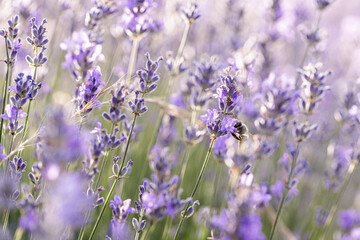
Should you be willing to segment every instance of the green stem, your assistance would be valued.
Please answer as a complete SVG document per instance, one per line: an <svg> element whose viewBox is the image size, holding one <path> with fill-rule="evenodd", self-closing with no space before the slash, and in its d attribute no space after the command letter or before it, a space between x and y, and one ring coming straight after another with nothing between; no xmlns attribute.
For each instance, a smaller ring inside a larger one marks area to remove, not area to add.
<svg viewBox="0 0 360 240"><path fill-rule="evenodd" d="M130 79L131 79L136 62L136 59L139 46L140 38L135 38L132 43L132 48L129 62L127 74L126 78L126 82L124 83L128 84L130 83Z"/></svg>
<svg viewBox="0 0 360 240"><path fill-rule="evenodd" d="M14 236L14 240L21 240L22 239L23 231L21 227L18 227L15 232Z"/></svg>
<svg viewBox="0 0 360 240"><path fill-rule="evenodd" d="M181 169L179 175L180 177L178 185L179 185L181 188L182 184L186 170L189 157L190 153L190 146L186 145L184 152L182 164Z"/></svg>
<svg viewBox="0 0 360 240"><path fill-rule="evenodd" d="M23 140L26 134L26 131L28 126L28 122L31 106L32 101L30 100L28 105L27 114L25 121L23 132L22 136L21 141ZM33 80L35 81L36 79L37 71L37 67L34 68Z"/></svg>
<svg viewBox="0 0 360 240"><path fill-rule="evenodd" d="M10 64L10 71L8 81L8 86L7 88L8 90L9 86L11 86L11 82L13 69L13 65ZM9 102L10 95L8 93L5 104L6 106Z"/></svg>
<svg viewBox="0 0 360 240"><path fill-rule="evenodd" d="M7 209L6 208L5 213L3 220L3 227L2 231L5 232L6 232L8 221L9 217L9 213L10 213L9 209Z"/></svg>
<svg viewBox="0 0 360 240"><path fill-rule="evenodd" d="M104 170L104 168L108 159L109 153L111 151L106 151L105 156L104 154L103 160L99 174L95 185L95 189L97 189L99 186L101 180L102 174Z"/></svg>
<svg viewBox="0 0 360 240"><path fill-rule="evenodd" d="M137 240L139 239L140 233L141 232L136 231L136 234L134 239ZM138 223L139 221L139 225L140 224L143 218L143 211L141 211L140 217Z"/></svg>
<svg viewBox="0 0 360 240"><path fill-rule="evenodd" d="M85 224L88 220L90 215L90 211L89 210L86 214L85 218L85 222L82 226L79 233L77 240L81 240L83 239L86 227L86 224Z"/></svg>
<svg viewBox="0 0 360 240"><path fill-rule="evenodd" d="M128 151L131 140L132 135L137 117L137 115L135 115L133 120L126 146L124 154L120 168L120 170L116 178L113 183L109 192L104 203L99 215L93 228L90 235L89 240L93 239L95 233L101 220L108 203L109 203L110 199L120 178L122 168L123 168Z"/></svg>
<svg viewBox="0 0 360 240"><path fill-rule="evenodd" d="M102 174L106 165L109 155L110 150L107 150L105 154L103 160L100 171L98 177L97 181L95 185L95 189L97 189L99 186L99 184L101 180ZM114 128L114 124L112 124L110 135L110 138L113 134Z"/></svg>
<svg viewBox="0 0 360 240"><path fill-rule="evenodd" d="M187 40L190 30L191 24L189 23L187 23L185 27L183 35L180 43L176 57L176 61L175 63L177 68L179 67L179 63L180 59L183 55L183 53Z"/></svg>
<svg viewBox="0 0 360 240"><path fill-rule="evenodd" d="M271 233L269 239L270 240L272 240L274 236L275 231L284 205L286 199L290 189L290 185L292 180L298 157L300 148L300 142L298 142L295 153L293 159L290 171L287 182L284 188L283 194L279 205L274 223L272 227Z"/></svg>
<svg viewBox="0 0 360 240"><path fill-rule="evenodd" d="M222 172L223 166L225 164L220 163L220 168L218 165L217 168L215 180L215 186L213 196L211 200L211 205L210 203L211 208L213 208L216 202L215 199L216 201L217 192L219 191L217 191L219 187L219 184L221 177L220 177Z"/></svg>
<svg viewBox="0 0 360 240"><path fill-rule="evenodd" d="M206 156L201 169L200 174L199 174L196 182L190 197L193 198L198 188L203 175L209 160L213 146L214 142L215 142L216 138L213 138L208 149ZM188 203L185 207L181 217L181 219L178 225L176 233L174 237L174 240L176 240L177 239L180 232L181 227L186 216L187 211L190 206L190 203Z"/></svg>
<svg viewBox="0 0 360 240"><path fill-rule="evenodd" d="M343 197L349 183L356 167L357 166L357 162L358 161L354 160L350 163L345 180L338 194L334 203L335 204L332 204L329 215L324 225L322 233L323 232L324 233L321 239L324 239L325 235L326 236L329 229L328 227L330 226L337 211L339 206L339 203L342 197Z"/></svg>
<svg viewBox="0 0 360 240"><path fill-rule="evenodd" d="M27 110L27 115L25 119L25 122L23 132L21 139L21 142L25 137L27 128L29 115L31 107L31 102L32 102L30 99Z"/></svg>
<svg viewBox="0 0 360 240"><path fill-rule="evenodd" d="M2 109L1 114L4 114L5 110L5 108L7 97L7 93L9 81L9 77L10 65L11 65L9 56L8 49L7 39L5 36L5 43L7 59L7 63L6 61L7 66L5 80L4 88L3 89L4 95L2 103ZM1 143L3 127L3 124L4 120L5 119L1 118L0 133L0 145Z"/></svg>
<svg viewBox="0 0 360 240"><path fill-rule="evenodd" d="M161 239L164 240L166 240L168 235L168 231L172 223L172 218L171 218L168 216L166 220L166 221L163 232Z"/></svg>
<svg viewBox="0 0 360 240"><path fill-rule="evenodd" d="M164 115L164 111L162 110L160 110L160 112L156 121L157 121L154 127L154 130L150 139L150 142L148 146L147 147L147 152L146 156L148 157L149 156L153 146L154 146L157 138L157 135L161 126L162 120ZM150 165L146 164L142 167L142 169L139 175L139 179L142 179L147 173L149 166ZM124 188L121 188L121 193L123 189ZM146 158L145 161L147 160Z"/></svg>
<svg viewBox="0 0 360 240"><path fill-rule="evenodd" d="M11 153L14 141L14 135L11 135L11 139L9 151L9 155ZM9 167L9 163L10 159L7 159L5 167L5 172L7 172Z"/></svg>
<svg viewBox="0 0 360 240"><path fill-rule="evenodd" d="M307 43L304 54L298 67L298 68L302 68L304 65L306 59L308 55L311 45L310 43ZM317 19L315 25L316 23L315 27L317 31L318 29L320 24L322 13L323 12L319 11ZM300 79L300 75L298 72L296 80L296 86L298 86L299 88L300 82L299 84Z"/></svg>

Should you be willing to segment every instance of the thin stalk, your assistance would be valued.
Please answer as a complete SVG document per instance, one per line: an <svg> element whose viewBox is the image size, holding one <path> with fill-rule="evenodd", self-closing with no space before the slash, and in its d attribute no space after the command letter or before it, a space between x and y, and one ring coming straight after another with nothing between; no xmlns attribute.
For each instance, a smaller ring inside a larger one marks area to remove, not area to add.
<svg viewBox="0 0 360 240"><path fill-rule="evenodd" d="M11 135L11 139L10 146L8 154L10 154L12 150L14 141L15 133ZM10 159L9 158L6 162L5 169L6 174L7 172L9 167L9 163ZM17 109L16 113L16 117L15 118L17 122L18 116L18 112L19 112Z"/></svg>
<svg viewBox="0 0 360 240"><path fill-rule="evenodd" d="M190 197L193 198L198 188L203 175L209 160L213 146L214 142L215 142L216 138L212 138L211 142L209 147L204 161L199 175L196 182ZM176 233L173 239L175 240L178 238L180 231L181 227L186 216L186 211L187 213L189 206L190 208L190 203L188 203L185 207L181 217L181 219L178 225Z"/></svg>
<svg viewBox="0 0 360 240"><path fill-rule="evenodd" d="M120 178L121 173L121 169L123 168L128 151L131 140L132 135L137 117L137 115L135 115L133 120L126 146L124 154L120 168L119 167L120 170L112 185L110 190L107 196L99 215L93 228L90 235L89 240L93 239L94 236L98 226L101 220L108 203L109 203L110 199Z"/></svg>
<svg viewBox="0 0 360 240"><path fill-rule="evenodd" d="M357 164L356 160L354 160L350 163L345 180L339 192L338 193L335 201L331 208L329 215L324 225L323 230L324 233L321 239L324 239L325 235L326 236L329 229L328 227L330 226L337 211L339 206L339 202L340 202L342 197L343 197L349 183L356 167L358 165Z"/></svg>
<svg viewBox="0 0 360 240"><path fill-rule="evenodd" d="M176 69L178 67L179 61L183 54L184 49L186 44L190 29L191 25L190 23L187 23L185 27L183 35L180 43L176 57L176 61L177 60L175 63L176 65Z"/></svg>
<svg viewBox="0 0 360 240"><path fill-rule="evenodd" d="M132 43L132 48L129 62L127 74L126 78L126 82L124 83L129 84L130 82L130 80L133 73L134 68L136 63L136 59L139 46L140 38L135 38Z"/></svg>
<svg viewBox="0 0 360 240"><path fill-rule="evenodd" d="M182 162L182 166L179 174L180 177L178 185L179 185L181 188L182 184L186 170L189 157L190 153L190 146L187 145L185 148Z"/></svg>
<svg viewBox="0 0 360 240"><path fill-rule="evenodd" d="M104 156L103 159L100 171L95 185L95 189L97 189L99 186L101 180L102 174L104 170L104 168L108 159L109 153L111 151L106 151Z"/></svg>
<svg viewBox="0 0 360 240"><path fill-rule="evenodd" d="M5 232L7 228L8 221L10 212L8 208L7 210L6 208L5 213L3 220L3 227L2 231Z"/></svg>
<svg viewBox="0 0 360 240"><path fill-rule="evenodd" d="M10 71L8 81L9 86L6 88L8 89L10 85L11 87L11 82L13 70L13 66L14 65L10 64ZM6 106L9 102L10 95L8 93L5 104Z"/></svg>
<svg viewBox="0 0 360 240"><path fill-rule="evenodd" d="M14 240L21 240L22 239L23 231L21 227L18 227L15 232L14 236Z"/></svg>
<svg viewBox="0 0 360 240"><path fill-rule="evenodd" d="M84 121L84 117L81 117L79 125L79 133L81 131Z"/></svg>
<svg viewBox="0 0 360 240"><path fill-rule="evenodd" d="M85 219L85 223L83 224L82 225L82 226L79 233L77 240L82 240L84 236L86 227L86 221L87 222L90 215L90 211L89 210L86 214Z"/></svg>
<svg viewBox="0 0 360 240"><path fill-rule="evenodd" d="M214 206L216 202L215 199L216 201L216 196L218 191L220 179L221 179L221 175L223 167L224 164L220 163L220 168L218 165L217 168L215 180L215 186L213 196L211 200L210 208L211 206L211 208L214 207Z"/></svg>
<svg viewBox="0 0 360 240"><path fill-rule="evenodd" d="M304 54L298 67L298 68L302 68L304 65L306 59L308 55L308 54L311 46L312 45L308 42L305 49ZM315 25L316 31L319 27L322 15L322 13L323 12L319 11L317 19L315 24L317 25ZM297 75L296 82L296 86L299 86L300 76L299 72Z"/></svg>
<svg viewBox="0 0 360 240"><path fill-rule="evenodd" d="M4 95L2 103L2 109L1 114L4 114L5 110L5 108L7 97L7 91L9 82L9 78L10 64L11 66L10 61L8 49L7 39L5 36L5 43L7 59L7 63L6 61L7 66L5 80L4 88L3 89ZM0 133L0 145L1 143L3 127L3 124L4 120L5 119L1 118Z"/></svg>
<svg viewBox="0 0 360 240"><path fill-rule="evenodd" d="M136 231L136 234L134 239L137 240L139 239L140 233L141 232ZM140 224L143 218L143 214L144 214L142 210L140 216L139 220L139 224Z"/></svg>
<svg viewBox="0 0 360 240"><path fill-rule="evenodd" d="M30 100L28 105L27 114L25 121L23 132L23 134L21 140L21 142L24 138L25 137L28 124L29 115L31 107L31 105L32 101ZM33 80L35 81L36 79L37 71L37 67L34 68Z"/></svg>
<svg viewBox="0 0 360 240"><path fill-rule="evenodd" d="M25 138L27 126L28 124L28 120L29 114L31 107L31 102L32 102L30 99L27 110L27 115L25 119L25 122L23 132L21 139L21 141Z"/></svg>
<svg viewBox="0 0 360 240"><path fill-rule="evenodd" d="M9 151L9 155L11 153L14 141L14 135L12 135L11 138L10 146ZM9 163L10 159L9 158L6 162L5 168L5 172L7 172L9 167Z"/></svg>
<svg viewBox="0 0 360 240"><path fill-rule="evenodd" d="M163 233L161 238L162 240L166 240L168 235L168 229L170 228L172 221L172 219L168 216L166 220L165 227L164 225Z"/></svg>
<svg viewBox="0 0 360 240"><path fill-rule="evenodd" d="M174 63L175 63L175 65L174 69L177 69L179 65L180 58L182 57L189 33L191 25L191 23L187 23L182 36L182 37L177 53ZM148 149L148 153L152 148L156 141L157 137L158 130L160 129L163 118L165 114L164 110L162 109L161 108L160 113L155 126L153 136L152 134L151 142L149 145ZM172 87L174 79L177 76L178 72L172 72L168 82L168 86L165 92L165 101L168 99L172 91ZM147 170L145 166L143 172ZM149 156L149 154L146 155Z"/></svg>
<svg viewBox="0 0 360 240"><path fill-rule="evenodd" d="M146 156L147 156L151 155L149 154L152 148L155 144L157 137L157 135L161 126L162 120L164 115L164 111L162 110L160 110L160 112L158 116L157 121L155 125L154 130L151 137L150 142L147 148L147 152ZM143 166L141 172L139 176L141 178L145 175L148 169L148 164L145 164L145 166Z"/></svg>
<svg viewBox="0 0 360 240"><path fill-rule="evenodd" d="M279 205L274 223L272 227L271 233L269 239L270 240L272 240L274 236L275 231L280 217L283 207L289 191L290 189L289 184L291 183L296 165L299 153L300 147L300 142L298 142L296 149L295 155L294 155L290 171L288 178L287 183L283 192L283 194Z"/></svg>
<svg viewBox="0 0 360 240"><path fill-rule="evenodd" d="M108 159L109 154L110 150L107 150L105 154L103 160L100 171L98 177L97 181L95 185L95 189L97 189L99 186L100 180L101 182L101 177L103 172ZM114 124L112 124L110 135L110 137L112 136L114 129Z"/></svg>

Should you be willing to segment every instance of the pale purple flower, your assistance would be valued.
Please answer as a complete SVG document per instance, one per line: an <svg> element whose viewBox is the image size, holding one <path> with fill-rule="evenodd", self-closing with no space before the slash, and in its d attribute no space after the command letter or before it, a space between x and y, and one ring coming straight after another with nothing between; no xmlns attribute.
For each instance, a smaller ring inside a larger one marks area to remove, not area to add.
<svg viewBox="0 0 360 240"><path fill-rule="evenodd" d="M100 69L98 66L88 72L88 78L84 81L82 83L79 88L75 91L75 98L78 108L83 111L81 113L85 115L91 112L94 106L95 107L100 107L101 104L99 100L96 100L97 95L98 95L101 90L101 89L105 87L105 82L100 79L102 75Z"/></svg>
<svg viewBox="0 0 360 240"><path fill-rule="evenodd" d="M92 210L92 204L86 193L87 185L87 179L83 176L75 172L76 173L67 173L63 174L57 179L51 182L47 182L47 188L44 189L42 194L43 198L43 208L46 209L41 219L41 226L42 232L38 234L43 236L46 232L47 237L52 239L64 233L65 229L69 227L73 229L79 228L86 223L86 214Z"/></svg>
<svg viewBox="0 0 360 240"><path fill-rule="evenodd" d="M225 117L221 120L223 114L218 112L215 108L211 110L207 110L207 111L206 115L202 115L201 118L202 121L207 124L207 127L209 132L211 136L216 138L222 136L223 136L230 132L236 132L236 128L235 130L234 125L237 121L236 119Z"/></svg>
<svg viewBox="0 0 360 240"><path fill-rule="evenodd" d="M110 208L112 209L113 219L114 219L121 222L126 221L127 216L136 212L136 211L134 208L130 207L131 203L131 199L127 199L123 201L121 199L119 195L115 195L114 198L114 200L110 200Z"/></svg>
<svg viewBox="0 0 360 240"><path fill-rule="evenodd" d="M0 159L5 160L7 156L7 155L2 153L4 148L1 144L0 146Z"/></svg>
<svg viewBox="0 0 360 240"><path fill-rule="evenodd" d="M43 128L41 129L38 141L37 148L37 154L40 160L46 165L52 163L62 165L69 162L73 162L77 160L84 155L85 151L85 146L86 142L84 136L80 132L78 128L75 124L71 123L70 119L67 118L63 109L58 108L52 111Z"/></svg>
<svg viewBox="0 0 360 240"><path fill-rule="evenodd" d="M69 68L74 79L78 81L85 81L89 73L89 71L95 67L98 61L104 60L104 57L102 53L102 46L98 44L92 43L89 38L87 33L83 31L78 32L74 32L71 39L67 39L60 45L61 49L67 51L67 53L65 56L65 62L61 65L65 68Z"/></svg>
<svg viewBox="0 0 360 240"><path fill-rule="evenodd" d="M342 229L344 231L348 231L356 225L360 224L360 217L359 212L354 210L355 209L347 209L349 210L344 210L339 213L338 223Z"/></svg>
<svg viewBox="0 0 360 240"><path fill-rule="evenodd" d="M19 109L15 106L13 106L9 104L7 104L5 108L5 113L6 114L0 115L0 117L6 120L13 120L22 119L26 117L27 115L27 113L23 112L22 109Z"/></svg>

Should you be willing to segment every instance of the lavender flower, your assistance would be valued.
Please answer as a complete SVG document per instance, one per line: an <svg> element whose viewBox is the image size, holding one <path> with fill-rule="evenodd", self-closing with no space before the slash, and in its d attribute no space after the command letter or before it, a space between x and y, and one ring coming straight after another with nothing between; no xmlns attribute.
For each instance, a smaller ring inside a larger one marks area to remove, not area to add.
<svg viewBox="0 0 360 240"><path fill-rule="evenodd" d="M150 162L150 166L153 172L151 179L144 179L143 184L139 188L140 192L138 201L135 201L136 208L139 215L148 217L151 219L160 219L167 215L173 217L188 203L192 201L189 199L181 200L179 196L181 192L176 192L175 187L179 180L178 176L170 177L173 162L168 153L168 149L161 149L161 147L155 145L151 153Z"/></svg>
<svg viewBox="0 0 360 240"><path fill-rule="evenodd" d="M227 201L228 205L227 209L222 210L220 214L211 218L210 223L211 228L215 229L218 236L215 236L215 239L223 240L232 239L248 239L255 240L266 239L261 230L262 229L262 225L260 217L256 212L254 206L262 207L268 203L271 198L267 193L266 188L257 188L251 189L252 182L244 181L246 182L240 180L240 186L241 190L235 191L229 196ZM241 176L248 176L250 175L245 173Z"/></svg>
<svg viewBox="0 0 360 240"><path fill-rule="evenodd" d="M350 147L343 146L339 145L336 145L335 147L333 159L332 158L331 164L328 170L325 171L324 176L325 174L324 184L327 189L332 190L336 190L340 187L344 180L347 173L347 171L351 162L355 157L354 154L354 150Z"/></svg>
<svg viewBox="0 0 360 240"><path fill-rule="evenodd" d="M104 119L105 119L112 122L112 123L116 124L126 118L126 115L121 113L121 108L123 107L125 100L124 88L122 87L115 90L116 91L112 91L109 93L113 96L112 97L110 101L110 106L109 113L105 112L103 114Z"/></svg>
<svg viewBox="0 0 360 240"><path fill-rule="evenodd" d="M66 39L60 46L62 49L67 51L63 65L64 68L69 68L72 75L76 81L83 81L88 77L89 71L93 69L96 65L98 61L103 61L104 57L101 52L102 50L102 46L91 42L86 32L81 31L79 32L74 32L71 39Z"/></svg>
<svg viewBox="0 0 360 240"><path fill-rule="evenodd" d="M293 122L294 126L294 135L296 139L297 142L301 142L307 139L311 136L312 132L316 131L317 127L317 125L315 124L309 126L309 125L307 122L303 123L298 123L295 121Z"/></svg>
<svg viewBox="0 0 360 240"><path fill-rule="evenodd" d="M114 175L113 175L114 177L121 176L125 176L126 174L130 174L132 169L133 161L131 160L128 161L126 165L126 166L123 167L120 174L119 175L120 167L118 163L120 157L114 157L113 160L114 163L112 169Z"/></svg>
<svg viewBox="0 0 360 240"><path fill-rule="evenodd" d="M24 74L20 73L17 78L14 79L16 85L14 86L10 86L9 88L11 93L12 91L16 94L14 96L10 98L11 101L13 105L20 109L21 109L23 105L25 105L28 100L30 101L34 99L37 95L39 90L42 86L42 83L37 83L32 79L31 75L28 75L25 80L24 78Z"/></svg>
<svg viewBox="0 0 360 240"><path fill-rule="evenodd" d="M100 107L100 101L96 100L97 97L101 89L101 88L105 87L105 83L101 80L100 79L102 75L100 71L100 67L95 67L94 69L89 71L89 75L88 79L84 81L80 87L76 89L74 96L78 109L81 111L81 114L85 115L89 113L93 110L93 107Z"/></svg>
<svg viewBox="0 0 360 240"><path fill-rule="evenodd" d="M138 91L135 92L136 96L134 102L130 100L128 103L129 106L132 110L134 114L139 116L140 115L146 112L149 109L145 106L145 102L144 98L140 97L139 98L140 92Z"/></svg>
<svg viewBox="0 0 360 240"><path fill-rule="evenodd" d="M237 88L237 82L234 76L231 75L230 72L231 69L227 69L226 72L227 73L225 76L221 75L220 77L221 85L216 89L217 94L215 96L219 101L219 106L220 110L225 111L226 108L227 112L231 112L234 108L240 104L240 101L242 97L238 89Z"/></svg>
<svg viewBox="0 0 360 240"><path fill-rule="evenodd" d="M32 35L26 39L29 44L34 46L37 47L41 47L45 46L48 42L48 39L45 37L46 29L44 26L47 22L46 18L42 20L39 26L36 23L36 18L32 18L30 21L31 25L31 29L32 29L31 33Z"/></svg>
<svg viewBox="0 0 360 240"><path fill-rule="evenodd" d="M104 187L98 187L95 192L93 189L93 181L91 181L87 191L87 198L92 202L94 207L96 207L104 203L104 198L102 197L100 197L100 193L105 190Z"/></svg>
<svg viewBox="0 0 360 240"><path fill-rule="evenodd" d="M129 199L122 201L120 197L121 196L115 195L113 200L110 201L110 208L112 209L113 219L120 222L124 222L129 214L131 214L135 213L136 210L134 208L130 207L131 201L131 199Z"/></svg>
<svg viewBox="0 0 360 240"><path fill-rule="evenodd" d="M328 6L334 2L334 0L316 0L317 8L318 6L319 10L323 10L328 7Z"/></svg>
<svg viewBox="0 0 360 240"><path fill-rule="evenodd" d="M185 20L188 24L191 24L201 16L199 12L197 4L191 3L186 6L188 7L182 9L182 15Z"/></svg>
<svg viewBox="0 0 360 240"><path fill-rule="evenodd" d="M5 108L5 114L1 115L0 117L6 120L13 120L22 119L28 115L20 109L19 109L15 106L11 106L9 103Z"/></svg>
<svg viewBox="0 0 360 240"><path fill-rule="evenodd" d="M225 135L225 136L218 137L214 144L213 148L213 152L215 156L221 160L225 159L227 157L227 153L228 147L227 149L226 143L228 139L228 136Z"/></svg>
<svg viewBox="0 0 360 240"><path fill-rule="evenodd" d="M303 80L303 89L302 94L300 98L300 102L299 107L305 114L312 114L320 101L322 100L324 94L329 88L325 83L326 77L332 73L329 71L324 72L320 72L319 69L322 65L320 64L316 64L314 65L310 64L303 69L299 70Z"/></svg>
<svg viewBox="0 0 360 240"><path fill-rule="evenodd" d="M65 229L69 227L76 229L85 223L85 214L90 211L92 206L86 194L86 187L87 183L86 178L76 173L62 175L55 181L50 183L50 186L43 192L44 199L43 208L47 209L41 221L41 226L43 233L41 233L42 236L46 236L51 238L63 234Z"/></svg>
<svg viewBox="0 0 360 240"><path fill-rule="evenodd" d="M186 143L190 144L191 145L195 145L202 141L203 136L205 132L206 131L198 130L200 129L196 126L187 126L184 131L184 136Z"/></svg>
<svg viewBox="0 0 360 240"><path fill-rule="evenodd" d="M157 73L159 66L159 62L164 58L160 57L155 61L150 60L150 55L151 54L147 53L145 55L147 59L146 65L146 69L139 70L138 69L137 74L139 77L139 83L140 89L143 94L152 92L153 91L157 88L157 84L156 83L160 78L157 74Z"/></svg>
<svg viewBox="0 0 360 240"><path fill-rule="evenodd" d="M0 159L5 160L7 156L7 155L2 153L4 148L1 144L0 146Z"/></svg>
<svg viewBox="0 0 360 240"><path fill-rule="evenodd" d="M22 45L21 40L22 39L18 38L19 29L17 28L19 23L19 16L15 15L17 16L15 16L8 20L8 30L0 30L0 35L4 37L7 45L7 51L10 50L8 57L9 58L5 61L12 66L13 66L16 60L17 56L18 53Z"/></svg>
<svg viewBox="0 0 360 240"><path fill-rule="evenodd" d="M65 114L63 109L58 108L53 111L49 117L48 121L42 129L38 140L37 149L37 155L43 163L45 167L53 164L62 166L66 163L75 161L85 154L84 138L79 131L77 126L71 123Z"/></svg>
<svg viewBox="0 0 360 240"><path fill-rule="evenodd" d="M123 26L125 32L129 37L134 38L142 37L146 33L153 30L154 26L153 22L154 22L153 18L149 14L149 12L155 5L152 0L127 0L122 4L125 9L124 13L122 17L121 25Z"/></svg>
<svg viewBox="0 0 360 240"><path fill-rule="evenodd" d="M205 90L211 88L215 85L216 81L213 79L215 74L219 67L214 57L207 61L204 60L200 62L195 62L194 64L196 67L196 72L192 74L194 78L194 82L200 87Z"/></svg>
<svg viewBox="0 0 360 240"><path fill-rule="evenodd" d="M234 127L234 125L237 120L235 119L225 117L224 118L222 113L217 113L219 112L215 109L211 109L213 110L207 110L207 114L201 116L201 120L208 125L207 126L207 127L210 134L213 138L217 138L225 135L230 132L236 132L236 130Z"/></svg>
<svg viewBox="0 0 360 240"><path fill-rule="evenodd" d="M36 18L32 18L30 21L31 25L31 36L28 36L26 39L29 44L33 46L33 50L35 55L36 56L32 57L28 55L26 56L26 60L30 66L36 67L40 67L42 65L47 62L47 57L44 56L44 52L46 49L45 45L47 44L49 40L45 37L46 29L44 25L47 23L47 19L43 19L39 26L36 23ZM41 49L40 53L38 53L38 48L42 48Z"/></svg>
<svg viewBox="0 0 360 240"><path fill-rule="evenodd" d="M111 221L110 224L110 234L105 237L106 240L124 240L133 239L134 237L132 232L130 228L126 222Z"/></svg>
<svg viewBox="0 0 360 240"><path fill-rule="evenodd" d="M94 28L98 26L99 23L102 19L107 17L115 13L119 10L114 1L105 1L107 2L99 1L95 1L95 7L91 8L90 11L86 14L85 21L85 25L89 30L93 30Z"/></svg>
<svg viewBox="0 0 360 240"><path fill-rule="evenodd" d="M27 163L23 161L24 160L20 157L19 159L17 156L15 156L12 161L9 162L10 166L10 170L11 172L12 178L17 180L20 181L23 173L27 165Z"/></svg>
<svg viewBox="0 0 360 240"><path fill-rule="evenodd" d="M0 209L9 209L14 208L16 204L15 200L16 200L20 193L16 183L13 178L11 178L3 171L1 171L0 174L0 200Z"/></svg>

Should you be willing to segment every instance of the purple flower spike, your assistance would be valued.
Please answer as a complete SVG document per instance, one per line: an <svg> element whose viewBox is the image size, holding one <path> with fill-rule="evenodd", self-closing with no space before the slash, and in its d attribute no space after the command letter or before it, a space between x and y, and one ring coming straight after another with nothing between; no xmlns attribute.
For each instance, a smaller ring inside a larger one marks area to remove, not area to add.
<svg viewBox="0 0 360 240"><path fill-rule="evenodd" d="M0 116L2 118L6 120L13 120L22 119L26 117L27 115L28 114L22 111L22 110L17 108L16 106L13 106L9 104L5 107L5 114L1 115Z"/></svg>

